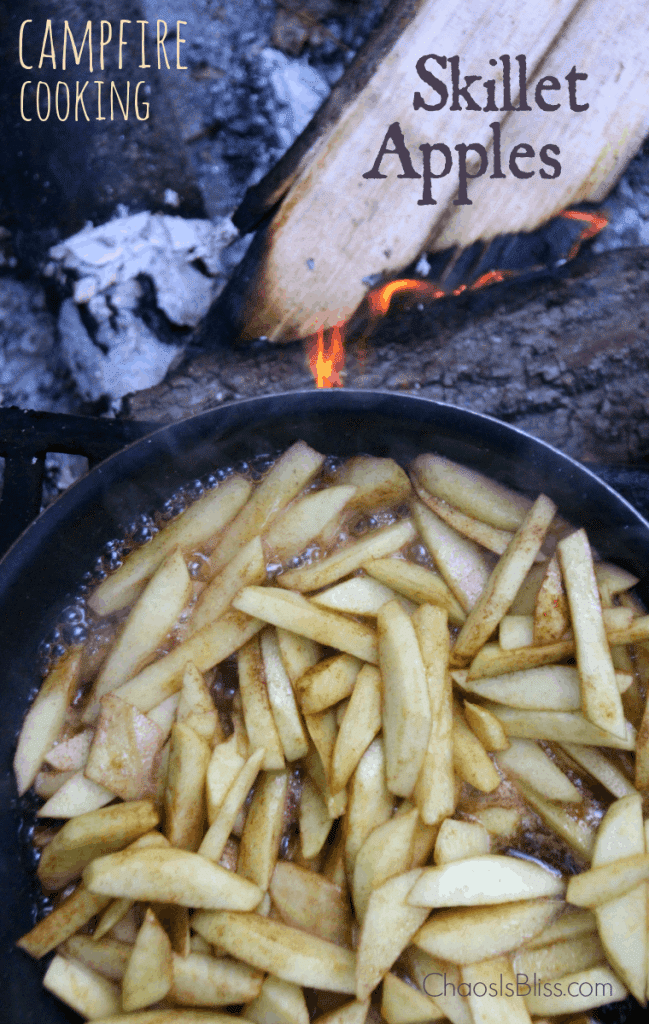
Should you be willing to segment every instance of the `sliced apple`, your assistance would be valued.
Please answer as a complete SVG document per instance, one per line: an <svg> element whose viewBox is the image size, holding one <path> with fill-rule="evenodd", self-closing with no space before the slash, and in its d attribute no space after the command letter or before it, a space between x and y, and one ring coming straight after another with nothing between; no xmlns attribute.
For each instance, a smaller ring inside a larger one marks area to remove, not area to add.
<svg viewBox="0 0 649 1024"><path fill-rule="evenodd" d="M390 878L407 870L410 866L414 833L418 817L417 809L413 809L404 814L396 815L377 827L367 838L361 847L355 860L352 889L355 910L359 921L363 921L371 892Z"/></svg>
<svg viewBox="0 0 649 1024"><path fill-rule="evenodd" d="M487 829L479 822L472 822L447 818L442 823L436 840L434 855L435 864L438 865L490 853L490 838Z"/></svg>
<svg viewBox="0 0 649 1024"><path fill-rule="evenodd" d="M388 786L393 793L407 797L413 792L425 754L431 725L430 702L425 670L413 623L397 601L392 601L382 607L377 618L379 645L379 663L383 687L382 695L383 725Z"/></svg>
<svg viewBox="0 0 649 1024"><path fill-rule="evenodd" d="M573 711L581 709L581 699L579 675L575 667L563 665L549 665L515 671L478 680L464 679L461 684L462 688L468 692L492 701L517 708L535 710Z"/></svg>
<svg viewBox="0 0 649 1024"><path fill-rule="evenodd" d="M531 1018L523 997L520 993L515 974L509 959L505 957L498 957L487 961L463 966L461 970L462 983L468 987L468 1004L475 1024L531 1024Z"/></svg>
<svg viewBox="0 0 649 1024"><path fill-rule="evenodd" d="M439 907L472 906L513 902L538 897L563 895L566 886L561 878L534 862L504 855L490 854L451 862L439 867L425 868L409 895L409 901L415 906Z"/></svg>
<svg viewBox="0 0 649 1024"><path fill-rule="evenodd" d="M581 802L582 796L579 790L572 784L568 778L534 741L517 738L511 740L509 750L498 752L497 759L500 765L515 777L527 782L549 799L564 802Z"/></svg>
<svg viewBox="0 0 649 1024"><path fill-rule="evenodd" d="M563 904L557 899L535 899L507 904L441 911L433 916L414 936L413 942L431 955L458 965L470 964L495 957L510 952L539 933L558 917Z"/></svg>
<svg viewBox="0 0 649 1024"><path fill-rule="evenodd" d="M439 455L425 454L417 457L410 466L415 479L431 493L466 513L491 525L498 529L517 530L531 505L530 500L476 471Z"/></svg>
<svg viewBox="0 0 649 1024"><path fill-rule="evenodd" d="M381 728L381 678L379 670L375 666L365 665L358 672L354 687L336 737L331 763L331 785L334 793L343 788L355 770L362 755Z"/></svg>
<svg viewBox="0 0 649 1024"><path fill-rule="evenodd" d="M298 985L281 979L269 974L264 980L259 995L244 1008L244 1018L256 1024L309 1024L309 1016L302 988Z"/></svg>
<svg viewBox="0 0 649 1024"><path fill-rule="evenodd" d="M34 781L46 756L59 736L68 707L78 685L82 653L81 648L75 648L65 654L47 676L25 718L19 737L13 764L19 795L24 794Z"/></svg>
<svg viewBox="0 0 649 1024"><path fill-rule="evenodd" d="M356 995L359 1000L367 998L409 943L412 937L422 924L428 914L427 908L414 906L407 901L408 894L420 876L422 869L416 869L390 879L373 891L369 899L358 943L357 960Z"/></svg>
<svg viewBox="0 0 649 1024"><path fill-rule="evenodd" d="M197 854L169 847L138 850L129 850L96 858L84 871L84 883L90 892L110 896L177 904L196 908L249 910L257 906L263 895L258 886Z"/></svg>
<svg viewBox="0 0 649 1024"><path fill-rule="evenodd" d="M630 891L596 909L597 924L601 940L611 964L639 1002L645 1003L647 984L647 883L642 883ZM611 805L601 822L596 837L592 863L594 868L610 865L621 858L645 854L645 839L642 815L642 801L640 795L631 795L622 798Z"/></svg>
<svg viewBox="0 0 649 1024"><path fill-rule="evenodd" d="M428 997L412 984L405 981L390 971L383 979L381 1005L381 1017L389 1024L425 1024L429 1021L441 1020L444 1015L440 1009L436 1007Z"/></svg>
<svg viewBox="0 0 649 1024"><path fill-rule="evenodd" d="M73 1009L87 1019L96 1019L119 1014L121 1009L120 991L118 985L82 963L57 954L51 962L43 979L43 986Z"/></svg>
<svg viewBox="0 0 649 1024"><path fill-rule="evenodd" d="M148 907L143 922L132 950L122 983L122 1003L124 1011L135 1011L148 1006L165 997L171 988L172 980L172 950L170 940L153 911Z"/></svg>
<svg viewBox="0 0 649 1024"><path fill-rule="evenodd" d="M348 946L352 921L348 897L341 888L320 875L292 863L279 860L275 867L270 884L270 894L274 905L285 923L337 944Z"/></svg>
<svg viewBox="0 0 649 1024"><path fill-rule="evenodd" d="M413 514L417 527L445 582L464 611L469 612L478 601L486 585L490 575L490 563L484 552L476 543L461 535L420 501L414 501L413 506Z"/></svg>
<svg viewBox="0 0 649 1024"><path fill-rule="evenodd" d="M627 997L628 991L612 970L605 965L566 975L561 980L559 991L549 982L537 986L537 990L528 992L524 997L529 1012L536 1017L553 1016L576 1013L623 1000Z"/></svg>
<svg viewBox="0 0 649 1024"><path fill-rule="evenodd" d="M323 990L353 994L356 986L356 953L279 922L254 914L219 912L215 913L199 913L193 916L192 927L212 945L218 945L230 954L258 969L270 972L283 980Z"/></svg>
<svg viewBox="0 0 649 1024"><path fill-rule="evenodd" d="M332 554L310 565L290 570L280 575L277 582L284 587L304 593L320 589L333 583L349 575L361 567L365 561L390 555L413 541L417 535L412 520L402 520L388 526L371 531L359 539L337 550Z"/></svg>

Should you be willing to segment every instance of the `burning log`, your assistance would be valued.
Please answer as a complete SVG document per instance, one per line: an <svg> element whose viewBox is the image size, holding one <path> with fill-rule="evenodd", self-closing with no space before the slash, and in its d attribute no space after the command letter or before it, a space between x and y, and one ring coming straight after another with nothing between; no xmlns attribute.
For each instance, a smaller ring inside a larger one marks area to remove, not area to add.
<svg viewBox="0 0 649 1024"><path fill-rule="evenodd" d="M411 309L398 308L397 300L367 342L349 342L345 371L337 371L345 386L403 391L463 406L507 420L577 457L596 462L627 462L649 457L649 360L646 343L646 325L649 320L649 248L635 248L594 256L588 251L550 276L501 283L423 305L410 295ZM155 387L127 397L123 415L133 419L168 422L210 409L237 398L308 388L314 383L301 343L279 347L270 345L216 350L197 355Z"/></svg>
<svg viewBox="0 0 649 1024"><path fill-rule="evenodd" d="M597 0L563 0L540 6L533 0L505 0L495 7L487 0L461 8L439 0L420 0L395 7L391 20L370 42L303 136L265 181L252 192L237 215L238 226L248 229L282 200L264 236L256 244L262 255L252 273L248 262L244 301L236 315L241 339L264 336L279 342L307 336L346 320L360 304L372 280L397 276L425 250L438 250L533 227L575 201L601 199L614 184L649 128L645 95L649 76L644 58L646 35L643 0L631 0L609 13L604 26Z"/></svg>
<svg viewBox="0 0 649 1024"><path fill-rule="evenodd" d="M369 291L356 314L343 325L337 325L330 329L320 328L315 335L306 340L310 368L317 388L342 386L341 372L345 364L345 340L352 338L360 349L388 313L394 300L403 305L404 299L418 299L418 306L451 296L458 296L467 291L477 291L497 283L529 275L574 259L580 250L583 243L597 235L607 224L606 218L600 214L576 210L565 210L558 220L580 226L578 233L560 256L556 253L544 266L536 266L523 262L514 267L504 268L491 267L479 273L480 267L489 260L488 248L484 250L476 268L465 273L463 280L453 286L451 282L458 268L452 256L442 274L444 287L432 280L423 280L412 278L394 279ZM519 235L520 241L527 240L533 250L534 235ZM472 250L465 250L464 256L470 256ZM541 234L548 228L543 228L536 234Z"/></svg>

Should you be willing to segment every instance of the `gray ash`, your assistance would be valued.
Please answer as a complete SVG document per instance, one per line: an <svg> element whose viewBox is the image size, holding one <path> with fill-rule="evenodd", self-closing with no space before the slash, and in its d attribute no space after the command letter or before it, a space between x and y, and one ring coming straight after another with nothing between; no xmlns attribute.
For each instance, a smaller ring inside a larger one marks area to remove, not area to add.
<svg viewBox="0 0 649 1024"><path fill-rule="evenodd" d="M248 0L194 0L185 16L189 23L185 31L188 74L181 77L170 75L165 80L208 216L228 216L240 202L247 188L261 179L297 137L343 73L356 52L379 21L385 4L380 0L347 3L334 0ZM173 5L145 0L142 11L154 25L159 16L174 24Z"/></svg>

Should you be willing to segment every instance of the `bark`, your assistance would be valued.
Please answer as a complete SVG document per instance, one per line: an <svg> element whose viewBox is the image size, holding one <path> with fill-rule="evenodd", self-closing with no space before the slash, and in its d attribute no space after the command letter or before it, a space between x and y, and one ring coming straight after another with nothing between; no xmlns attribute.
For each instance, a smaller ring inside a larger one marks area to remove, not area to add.
<svg viewBox="0 0 649 1024"><path fill-rule="evenodd" d="M422 308L394 309L366 342L358 336L348 342L343 382L346 387L399 390L463 406L507 420L584 461L627 463L649 458L649 248L634 248L593 256L588 251L553 275L496 285L472 294L440 300ZM238 398L313 387L304 347L298 343L278 348L269 344L198 354L157 387L126 397L124 411L126 418L171 422Z"/></svg>

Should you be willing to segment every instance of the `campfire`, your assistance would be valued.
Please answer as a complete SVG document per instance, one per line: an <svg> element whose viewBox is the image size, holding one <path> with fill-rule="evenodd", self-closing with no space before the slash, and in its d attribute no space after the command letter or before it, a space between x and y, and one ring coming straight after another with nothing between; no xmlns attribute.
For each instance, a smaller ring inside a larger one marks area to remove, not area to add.
<svg viewBox="0 0 649 1024"><path fill-rule="evenodd" d="M428 303L451 295L458 296L467 291L474 291L527 274L533 274L549 267L535 264L514 269L490 269L449 289L431 281L411 278L393 280L370 290L364 301L364 308L360 316L365 316L366 324L357 343L364 345L370 338L379 321L388 314L392 304L397 298L415 301L419 304ZM343 386L341 374L345 364L345 340L350 323L344 321L327 330L321 327L315 335L307 339L306 346L309 364L317 388ZM566 210L559 217L579 226L578 233L573 240L569 231L563 237L569 246L566 256L555 259L555 265L569 261L576 257L583 243L593 238L607 226L608 220L603 214L579 210Z"/></svg>
<svg viewBox="0 0 649 1024"><path fill-rule="evenodd" d="M642 366L612 395L622 338L633 353L640 329L622 322L636 299L612 303L621 321L613 324L577 290L580 280L626 295L628 261L642 290L642 260L595 256L623 245L647 245L648 160L641 152L612 198L604 198L648 130L643 102L635 103L631 70L616 81L607 118L591 124L589 111L576 112L608 83L622 58L633 68L644 37L626 6L593 42L587 62L576 60L580 38L592 37L592 0L578 7L568 0L530 18L520 42L503 41L497 26L512 13L524 21L519 2L497 13L488 37L452 20L445 5L393 3L381 22L381 0L356 5L287 0L277 17L257 0L224 4L223 22L215 24L199 0L194 23L183 28L189 71L162 77L151 71L152 133L137 135L131 122L61 128L62 137L47 135L47 160L66 162L75 150L86 184L71 203L40 165L22 169L21 177L37 174L42 203L10 178L11 214L0 240L6 278L0 284L7 337L3 386L4 404L156 420L174 419L246 395L309 387L374 387L409 390L494 413L541 433L565 447L584 417L613 450L638 458L647 445L637 420L644 415ZM520 179L511 169L533 166L509 154L527 144L537 152L558 141L562 149L559 189L539 177ZM570 292L594 341L554 343L571 332L537 307L562 310ZM426 55L420 22L435 15L440 62ZM361 186L370 188L374 213L368 218L353 207ZM460 111L451 117L453 54L462 54L457 67ZM128 242L108 259L103 241L121 231ZM397 120L409 155L390 153L398 133L385 131ZM137 78L137 53L124 50L124 77ZM41 0L31 0L14 25L31 16L38 29ZM404 69L401 108L390 111L399 66ZM51 128L30 124L19 129L41 140ZM458 162L462 155L467 205L460 202ZM593 138L617 139L601 157ZM538 98L563 104L553 113L541 110ZM452 153L453 170L444 175L444 146ZM381 80L388 84L379 103L372 91ZM205 40L212 32L219 39L211 51ZM463 86L475 71L483 82ZM407 181L408 158L418 178ZM629 422L614 439L620 416ZM224 77L216 58L227 57ZM546 91L552 77L562 89ZM366 176L376 163L380 178Z"/></svg>

